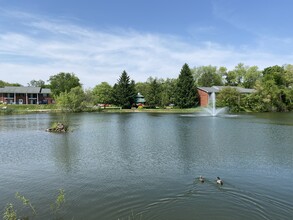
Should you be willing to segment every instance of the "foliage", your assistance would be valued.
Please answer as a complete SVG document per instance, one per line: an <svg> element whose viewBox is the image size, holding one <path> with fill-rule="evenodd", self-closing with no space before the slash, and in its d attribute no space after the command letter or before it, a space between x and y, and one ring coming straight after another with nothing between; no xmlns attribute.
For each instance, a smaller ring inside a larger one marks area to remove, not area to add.
<svg viewBox="0 0 293 220"><path fill-rule="evenodd" d="M22 195L17 192L15 196L15 197L21 201L23 202L21 203L25 206L31 207L30 208L33 212L34 215L36 215L36 213L35 209L32 205L28 199L27 199Z"/></svg>
<svg viewBox="0 0 293 220"><path fill-rule="evenodd" d="M0 80L0 87L11 86L23 86L21 84L17 83L10 83Z"/></svg>
<svg viewBox="0 0 293 220"><path fill-rule="evenodd" d="M117 83L114 85L113 90L113 103L118 106L122 106L122 108L132 108L130 107L134 104L136 92L135 91L135 83L132 79L130 82L130 78L126 72L127 71L123 71Z"/></svg>
<svg viewBox="0 0 293 220"><path fill-rule="evenodd" d="M268 67L263 70L263 75L262 79L257 81L255 86L256 92L252 94L249 98L250 102L251 102L250 106L251 110L256 111L268 112L275 111L283 112L286 111L291 111L293 106L292 102L293 98L292 85L292 77L293 75L291 66L279 67L281 66L274 66L272 67Z"/></svg>
<svg viewBox="0 0 293 220"><path fill-rule="evenodd" d="M215 86L219 86L223 85L222 80L222 78L220 74L218 74L217 69L217 67L209 65L210 66L203 66L196 68L194 68L194 75L198 86L208 87Z"/></svg>
<svg viewBox="0 0 293 220"><path fill-rule="evenodd" d="M93 94L93 90L91 89L86 89L84 92L84 97L83 104L87 106L85 107L93 107L95 103L95 95Z"/></svg>
<svg viewBox="0 0 293 220"><path fill-rule="evenodd" d="M62 110L70 111L98 110L92 106L97 103L106 104L113 104L123 108L130 108L134 103L135 99L135 95L139 92L145 97L147 104L154 106L160 106L164 107L175 104L180 108L194 107L198 100L198 95L195 88L191 88L195 85L200 86L219 86L223 84L233 86L256 89L254 93L241 98L238 109L243 110L264 112L269 111L293 111L293 65L289 64L282 66L272 66L260 71L257 66L246 66L241 62L230 71L225 67L218 68L212 65L196 67L191 70L185 67L185 65L177 79L160 79L151 77L145 82L139 82L135 84L130 78L124 70L116 84L112 88L107 82L103 82L91 90L82 91L82 88L71 90L76 87L81 87L79 80L73 73L60 73L50 77L50 88L58 105L10 105L0 109L0 114L7 114L16 113L27 110L27 112L42 109L54 109L60 106ZM32 86L46 86L42 80L32 80L29 85ZM21 86L16 83L11 84L0 80L0 87L7 86ZM188 73L191 72L192 77Z"/></svg>
<svg viewBox="0 0 293 220"><path fill-rule="evenodd" d="M7 204L7 205L3 214L3 220L17 220L17 214L12 203L11 203Z"/></svg>
<svg viewBox="0 0 293 220"><path fill-rule="evenodd" d="M106 82L102 82L102 83L95 86L92 92L94 97L94 102L97 104L108 104L112 102L113 98L112 99L113 93L113 89L111 85L110 85Z"/></svg>
<svg viewBox="0 0 293 220"><path fill-rule="evenodd" d="M154 78L149 78L148 85L149 85L148 88L147 93L145 97L149 106L160 106L161 104L161 83L157 82L159 81L157 78L153 79Z"/></svg>
<svg viewBox="0 0 293 220"><path fill-rule="evenodd" d="M236 88L228 87L222 89L217 96L217 105L220 107L228 107L230 112L239 112L241 109L241 105L240 101L241 99L241 95L237 90Z"/></svg>
<svg viewBox="0 0 293 220"><path fill-rule="evenodd" d="M161 100L161 105L163 106L167 106L175 103L175 89L177 81L177 79L170 79L168 78L162 82Z"/></svg>
<svg viewBox="0 0 293 220"><path fill-rule="evenodd" d="M174 90L176 83L176 79L171 79L167 78L166 80L157 78L149 77L146 82L140 82L135 84L135 89L137 93L141 93L145 97L147 104L147 105L156 106L163 106L161 107L167 106L173 103L174 103L175 89Z"/></svg>
<svg viewBox="0 0 293 220"><path fill-rule="evenodd" d="M62 206L65 202L65 193L63 189L59 189L59 193L54 203L52 204L51 205L51 210L55 213L56 213L60 210Z"/></svg>
<svg viewBox="0 0 293 220"><path fill-rule="evenodd" d="M136 83L135 84L135 89L136 93L139 93L142 94L145 98L147 102L148 93L149 89L149 83L147 82L138 82Z"/></svg>
<svg viewBox="0 0 293 220"><path fill-rule="evenodd" d="M64 111L80 112L85 107L85 103L84 102L85 96L84 92L81 87L80 88L79 86L72 89L68 92L62 92L55 98L56 100L57 105Z"/></svg>
<svg viewBox="0 0 293 220"><path fill-rule="evenodd" d="M29 219L29 216L18 216L13 204L11 203L10 203L6 205L6 206L3 213L3 219L6 220L12 220ZM54 203L50 205L52 212L52 214L56 215L62 208L65 202L65 193L63 189L59 189L59 192L56 199ZM27 207L29 207L32 212L34 216L37 216L37 213L34 207L29 200L19 193L17 192L15 195L16 199L17 199L22 202L22 206Z"/></svg>
<svg viewBox="0 0 293 220"><path fill-rule="evenodd" d="M62 93L66 93L70 92L71 89L77 87L81 87L81 85L79 81L79 78L73 73L67 73L61 72L61 73L51 76L50 77L48 81L50 82L50 88L53 95L54 96L58 96Z"/></svg>
<svg viewBox="0 0 293 220"><path fill-rule="evenodd" d="M31 80L29 84L28 82L28 86L34 87L38 87L45 88L49 87L49 85L45 85L45 81L41 80L36 81L38 80Z"/></svg>
<svg viewBox="0 0 293 220"><path fill-rule="evenodd" d="M261 79L262 75L262 72L258 70L258 67L256 66L251 66L253 67L249 67L245 73L245 75L243 77L243 82L242 84L244 88L254 88L255 86L257 81Z"/></svg>
<svg viewBox="0 0 293 220"><path fill-rule="evenodd" d="M179 75L175 90L175 102L174 104L180 108L188 108L193 107L196 105L198 98L194 80L190 69L188 65L189 64L184 64Z"/></svg>
<svg viewBox="0 0 293 220"><path fill-rule="evenodd" d="M3 105L3 108L2 105L0 105L0 115L3 115L1 114L5 115L9 115L14 113L16 111L14 109L9 106L9 107Z"/></svg>

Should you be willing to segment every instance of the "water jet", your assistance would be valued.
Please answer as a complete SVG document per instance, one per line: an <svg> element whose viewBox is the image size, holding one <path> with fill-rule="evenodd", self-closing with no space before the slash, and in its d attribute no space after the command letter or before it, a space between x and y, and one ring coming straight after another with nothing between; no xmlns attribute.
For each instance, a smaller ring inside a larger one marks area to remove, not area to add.
<svg viewBox="0 0 293 220"><path fill-rule="evenodd" d="M212 116L214 117L224 112L226 108L216 108L216 96L215 92L212 92L209 96L209 100L208 105L204 110Z"/></svg>

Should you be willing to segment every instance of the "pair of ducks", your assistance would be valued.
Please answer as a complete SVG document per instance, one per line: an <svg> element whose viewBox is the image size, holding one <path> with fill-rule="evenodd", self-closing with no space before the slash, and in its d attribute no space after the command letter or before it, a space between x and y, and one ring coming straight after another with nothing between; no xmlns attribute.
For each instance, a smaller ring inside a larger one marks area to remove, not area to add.
<svg viewBox="0 0 293 220"><path fill-rule="evenodd" d="M217 177L216 182L217 184L222 185L223 185L223 181L219 178L221 177ZM204 177L200 176L199 179L200 182L203 183L204 183L205 180Z"/></svg>

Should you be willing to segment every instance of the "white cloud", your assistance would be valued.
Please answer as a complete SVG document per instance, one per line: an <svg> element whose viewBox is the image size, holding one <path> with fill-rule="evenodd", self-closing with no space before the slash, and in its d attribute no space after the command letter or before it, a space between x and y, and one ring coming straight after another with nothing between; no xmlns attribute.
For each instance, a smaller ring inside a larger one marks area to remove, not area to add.
<svg viewBox="0 0 293 220"><path fill-rule="evenodd" d="M259 51L255 48L249 49L249 47L240 49L229 45L220 45L214 42L186 42L181 37L147 33L143 33L128 29L94 30L62 21L52 20L21 13L11 13L12 18L16 20L21 28L17 30L6 29L0 31L0 79L9 82L17 82L25 85L32 79L48 80L50 76L62 72L72 72L76 74L85 88L92 87L104 81L114 84L124 69L135 81L146 81L148 77L171 78L177 77L183 64L188 63L191 67L204 65L225 66L230 70L240 62L250 65L257 65L261 68L277 64L281 65L288 62L293 56L280 55Z"/></svg>

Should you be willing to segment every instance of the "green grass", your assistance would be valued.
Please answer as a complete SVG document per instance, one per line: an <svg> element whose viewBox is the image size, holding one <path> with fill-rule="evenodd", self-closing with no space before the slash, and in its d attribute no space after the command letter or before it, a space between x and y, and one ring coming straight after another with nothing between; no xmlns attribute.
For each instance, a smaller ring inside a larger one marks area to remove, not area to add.
<svg viewBox="0 0 293 220"><path fill-rule="evenodd" d="M87 107L87 108L83 110L86 112L102 112L111 113L111 112L115 113L120 112L118 113L140 112L161 113L192 113L201 111L201 108L190 108L186 109L172 108L169 107L165 108L153 108L155 109L147 108L123 109L119 107L113 106L112 107L100 108L91 107ZM40 112L61 112L62 110L58 108L59 107L55 104L43 105L36 105L32 104L24 105L6 105L0 104L0 114L22 114Z"/></svg>

